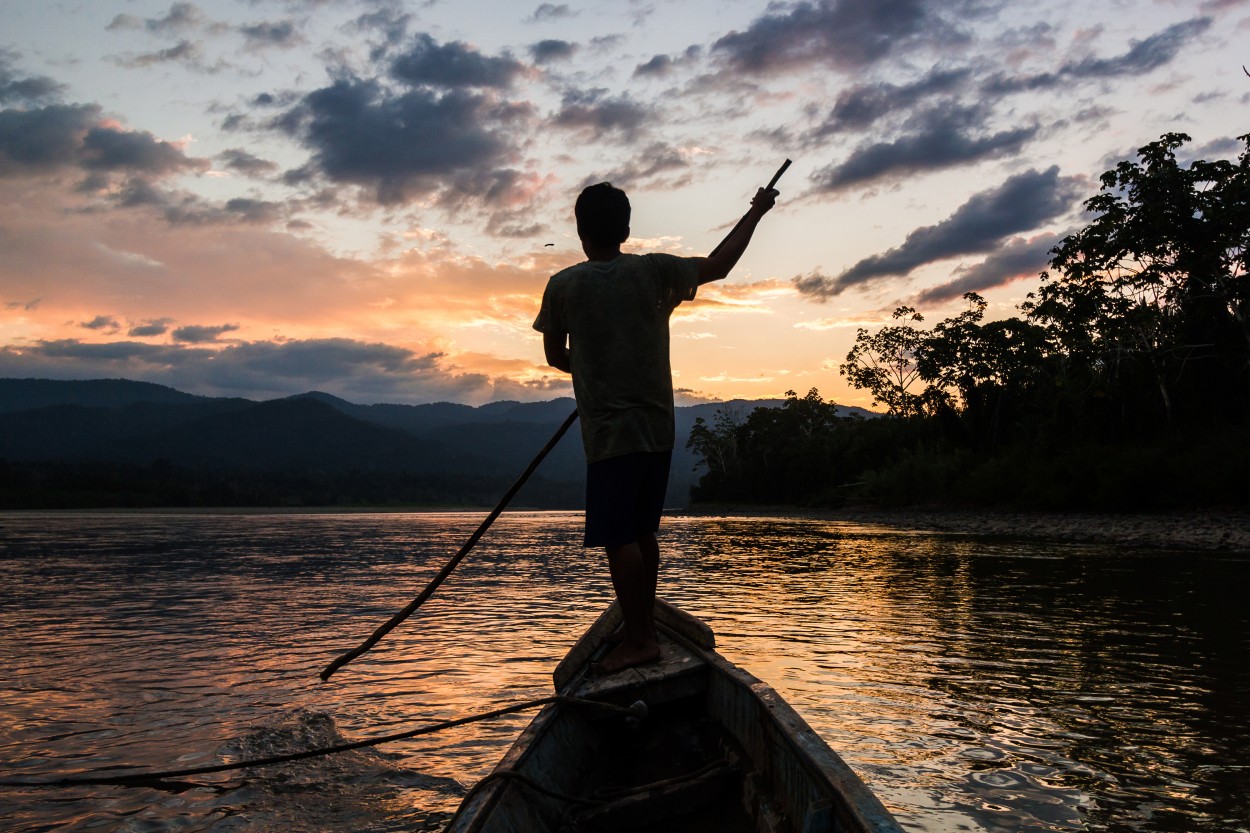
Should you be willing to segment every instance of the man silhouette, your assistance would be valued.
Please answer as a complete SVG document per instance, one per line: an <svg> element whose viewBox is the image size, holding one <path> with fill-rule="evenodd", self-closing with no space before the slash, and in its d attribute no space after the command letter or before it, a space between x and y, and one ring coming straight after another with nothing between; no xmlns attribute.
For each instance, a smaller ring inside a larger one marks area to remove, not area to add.
<svg viewBox="0 0 1250 833"><path fill-rule="evenodd" d="M745 217L711 256L686 258L662 253L639 255L620 252L630 233L630 204L625 193L606 182L584 188L574 205L577 230L587 259L550 277L534 327L543 334L545 357L552 367L572 375L587 462L585 547L604 547L624 622L622 641L600 663L604 674L655 661L660 655L653 615L660 556L656 536L663 507L674 440L673 394L669 352L669 316L681 302L693 300L699 285L725 278L744 252L760 219L773 207L778 191L759 188Z"/></svg>

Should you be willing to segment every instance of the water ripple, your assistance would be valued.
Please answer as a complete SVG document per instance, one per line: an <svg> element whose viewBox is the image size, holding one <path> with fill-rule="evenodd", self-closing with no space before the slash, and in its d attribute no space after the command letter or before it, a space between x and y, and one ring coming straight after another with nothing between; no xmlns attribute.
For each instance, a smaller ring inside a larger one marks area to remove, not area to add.
<svg viewBox="0 0 1250 833"><path fill-rule="evenodd" d="M814 520L725 517L667 519L662 593L711 623L723 653L778 689L913 830L1216 832L1250 829L1250 612L1242 599L1250 562L1227 554L1163 553L914 533ZM0 636L0 764L6 777L30 778L211 763L385 733L549 694L551 668L612 595L601 554L580 548L580 516L558 513L506 514L428 605L367 656L321 684L316 674L414 596L481 520L479 514L116 515L7 514L0 546ZM6 830L110 831L411 830L455 807L460 789L486 774L530 717L516 716L338 757L203 778L205 786L177 792L112 788L1 791L0 816Z"/></svg>

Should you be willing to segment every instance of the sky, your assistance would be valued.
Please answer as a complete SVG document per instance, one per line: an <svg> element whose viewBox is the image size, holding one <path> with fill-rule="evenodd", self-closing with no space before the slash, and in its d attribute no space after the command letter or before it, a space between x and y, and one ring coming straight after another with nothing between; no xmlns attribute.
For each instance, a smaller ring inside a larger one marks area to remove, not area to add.
<svg viewBox="0 0 1250 833"><path fill-rule="evenodd" d="M533 323L548 276L582 259L571 210L580 188L606 179L628 191L634 209L629 251L705 255L726 234L785 158L794 162L780 183L781 197L732 275L677 309L671 323L673 373L679 402L772 398L817 387L824 399L867 407L871 397L849 387L838 371L859 327L879 328L898 305L915 306L930 324L964 309L963 292L983 294L991 317L1008 317L1037 285L1052 246L1088 221L1082 203L1097 192L1100 174L1167 132L1187 133L1190 158L1236 158L1249 121L1250 0L802 0L630 0L554 3L415 0L0 0L0 377L138 379L198 394L268 399L319 389L360 403L535 401L570 395L569 378L546 366Z"/></svg>

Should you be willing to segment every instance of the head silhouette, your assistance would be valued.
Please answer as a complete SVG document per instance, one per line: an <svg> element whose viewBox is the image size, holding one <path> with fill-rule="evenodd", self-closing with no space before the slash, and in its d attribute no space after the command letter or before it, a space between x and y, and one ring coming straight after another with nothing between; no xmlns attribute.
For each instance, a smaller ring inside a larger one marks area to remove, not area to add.
<svg viewBox="0 0 1250 833"><path fill-rule="evenodd" d="M631 208L628 198L624 191L606 182L586 187L578 197L575 206L575 214L579 238L596 246L609 248L617 247L629 237Z"/></svg>

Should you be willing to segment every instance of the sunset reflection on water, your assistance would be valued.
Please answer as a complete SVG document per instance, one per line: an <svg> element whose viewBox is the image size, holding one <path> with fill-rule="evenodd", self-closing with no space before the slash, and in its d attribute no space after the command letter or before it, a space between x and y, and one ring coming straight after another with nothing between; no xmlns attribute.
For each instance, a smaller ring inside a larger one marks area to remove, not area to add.
<svg viewBox="0 0 1250 833"><path fill-rule="evenodd" d="M1250 571L1244 556L1156 553L919 533L810 519L676 517L665 520L661 595L705 619L716 631L720 652L776 688L861 775L909 830L1227 830L1248 826L1250 803L1241 787L1250 758L1250 615L1239 599ZM6 652L0 684L0 755L5 777L60 776L130 764L153 769L244 759L288 748L380 735L550 694L550 670L612 596L602 555L580 548L580 515L558 513L506 514L432 600L370 653L322 684L316 674L414 597L481 520L477 513L281 515L8 515L2 522L0 623ZM461 790L489 771L531 716L523 714L333 758L202 780L219 788L171 794L141 788L0 791L0 814L9 829L130 829L135 821L190 830L301 829L334 831L411 829L426 811L454 809Z"/></svg>

